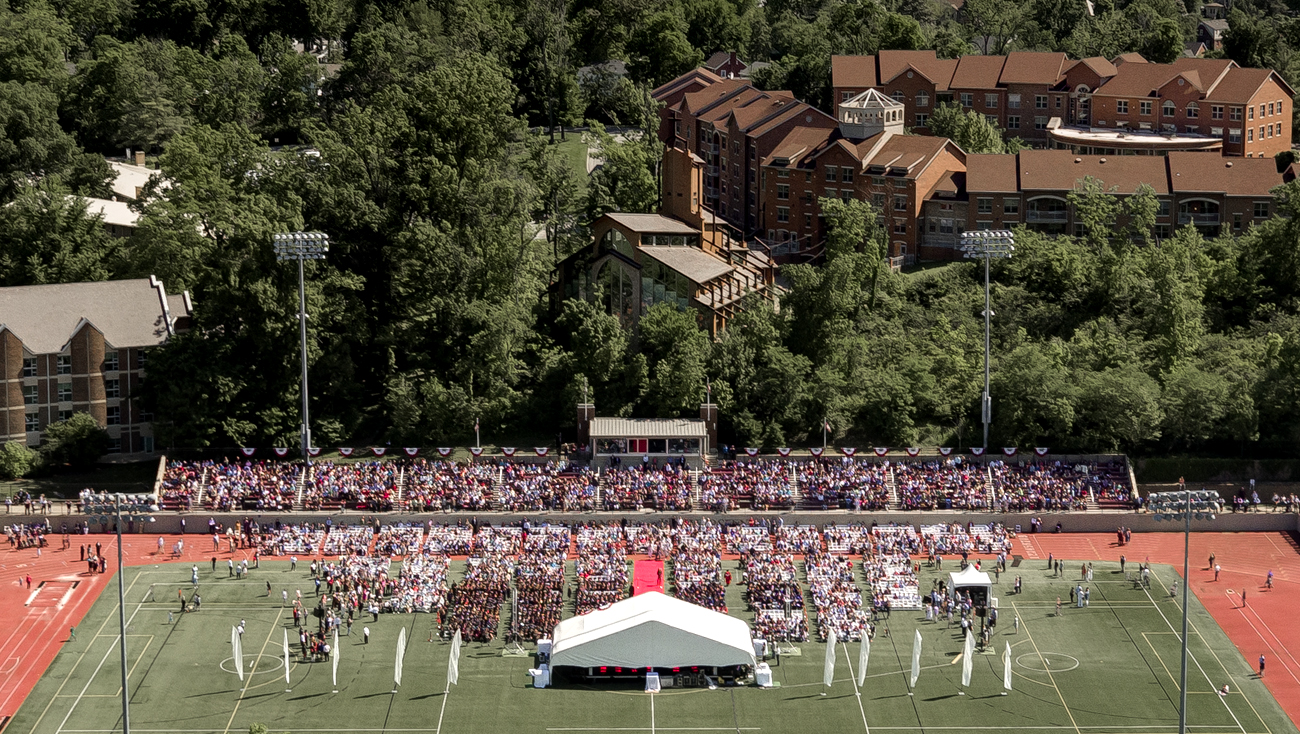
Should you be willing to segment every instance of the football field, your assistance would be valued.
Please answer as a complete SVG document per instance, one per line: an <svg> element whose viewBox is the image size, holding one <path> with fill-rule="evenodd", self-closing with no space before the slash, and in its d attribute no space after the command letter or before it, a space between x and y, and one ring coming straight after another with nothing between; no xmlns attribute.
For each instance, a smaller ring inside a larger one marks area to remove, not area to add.
<svg viewBox="0 0 1300 734"><path fill-rule="evenodd" d="M444 694L450 645L435 635L436 614L387 614L358 624L341 641L336 694L329 663L300 661L291 611L281 606L281 588L292 597L301 589L306 607L315 606L314 590L304 563L291 573L286 562L264 562L243 581L200 566L201 611L180 613L177 593L192 595L189 563L128 567L125 578L131 730L138 732L239 732L263 722L274 732L671 732L675 731L760 732L1058 732L1080 734L1173 734L1177 732L1180 604L1167 593L1176 576L1168 566L1156 566L1149 590L1127 580L1114 564L1097 563L1088 608L1071 608L1068 591L1078 582L1079 561L1067 562L1065 578L1053 578L1042 561L1030 561L1003 573L995 591L1002 614L989 651L977 652L970 688L960 686L962 640L955 625L926 621L923 613L898 611L881 623L870 653L865 685L857 689L858 643L839 646L833 687L822 685L825 645L814 642L782 644L786 652L773 666L776 688L666 689L654 696L620 683L533 689L528 673L533 657L504 655L503 642L464 645L459 683ZM5 734L103 734L121 730L120 673L116 584L110 584L5 730ZM1218 626L1193 597L1188 675L1188 730L1197 734L1283 734L1297 731ZM239 681L231 652L231 628L243 621L244 682ZM908 685L914 629L922 635L921 672L914 691ZM406 629L403 683L394 694L393 671L399 630ZM727 587L730 613L746 619L742 585ZM1010 643L1014 688L1004 696L1002 652ZM283 640L287 629L294 653L286 685ZM921 589L949 572L922 568ZM1015 575L1023 577L1024 593L1010 594ZM457 580L465 562L452 563L451 580ZM361 626L371 628L369 644L362 642ZM866 588L858 563L858 586ZM737 563L726 562L738 579Z"/></svg>

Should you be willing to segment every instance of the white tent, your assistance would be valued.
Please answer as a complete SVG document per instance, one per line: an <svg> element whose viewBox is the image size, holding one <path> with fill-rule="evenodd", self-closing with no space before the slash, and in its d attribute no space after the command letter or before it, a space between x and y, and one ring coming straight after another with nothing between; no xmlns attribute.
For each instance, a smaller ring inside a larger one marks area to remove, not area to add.
<svg viewBox="0 0 1300 734"><path fill-rule="evenodd" d="M950 585L953 591L971 587L983 589L987 598L991 597L992 585L988 574L977 570L973 563L960 572L950 573Z"/></svg>
<svg viewBox="0 0 1300 734"><path fill-rule="evenodd" d="M647 592L614 604L607 608L561 621L554 629L550 663L552 668L560 666L593 667L603 666L640 667L658 667L757 665L749 628L742 620L656 592Z"/></svg>

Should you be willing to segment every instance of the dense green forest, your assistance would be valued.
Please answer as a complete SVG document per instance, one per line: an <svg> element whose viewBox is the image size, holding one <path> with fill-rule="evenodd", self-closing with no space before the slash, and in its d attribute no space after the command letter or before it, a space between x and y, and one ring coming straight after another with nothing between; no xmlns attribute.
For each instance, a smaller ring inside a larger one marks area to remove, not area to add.
<svg viewBox="0 0 1300 734"><path fill-rule="evenodd" d="M589 135L605 165L588 181L537 128L595 122L652 130L656 117L647 90L723 49L770 63L755 80L822 104L828 99L830 54L933 47L943 56L1023 48L1064 50L1079 56L1137 50L1155 61L1173 58L1193 32L1200 0L1101 0L1089 16L1081 0L968 0L961 14L933 0L650 0L447 0L440 2L317 0L0 0L0 285L158 275L172 292L189 289L196 305L195 327L152 356L143 401L155 412L162 446L295 445L298 419L296 272L273 258L271 235L302 228L331 235L329 260L308 264L313 422L318 445L378 442L425 445L466 440L481 417L485 440L571 431L574 404L586 387L604 415L692 415L710 383L722 411L724 440L769 447L818 440L823 417L840 441L862 445L969 444L977 437L982 367L982 279L973 262L897 274L884 267L869 205L826 205L834 226L826 265L786 267L790 290L777 309L757 302L715 342L687 314L657 306L632 336L590 302L551 303L546 291L553 263L585 242L583 225L606 210L652 210L659 148L652 135ZM1146 198L1120 205L1095 187L1081 186L1076 205L1088 211L1089 230L1080 239L1020 233L1015 258L994 266L994 443L1140 452L1294 453L1300 442L1300 224L1291 219L1300 185L1279 191L1279 216L1237 238L1204 239L1189 228L1155 247L1112 236L1121 212L1139 242L1150 232ZM105 157L128 148L147 150L168 181L142 194L140 227L131 239L110 238L68 194L107 196ZM1237 0L1226 53L1242 63L1274 65L1289 78L1300 68L1300 24L1283 5ZM628 62L626 79L606 67L577 70L612 58Z"/></svg>

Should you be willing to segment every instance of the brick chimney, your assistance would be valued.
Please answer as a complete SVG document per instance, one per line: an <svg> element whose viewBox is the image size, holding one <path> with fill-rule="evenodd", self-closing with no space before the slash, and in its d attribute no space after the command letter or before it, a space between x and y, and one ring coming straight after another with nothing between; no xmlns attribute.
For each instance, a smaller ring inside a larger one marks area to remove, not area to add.
<svg viewBox="0 0 1300 734"><path fill-rule="evenodd" d="M138 150L134 152L135 165L143 167L145 164L145 152L142 150Z"/></svg>
<svg viewBox="0 0 1300 734"><path fill-rule="evenodd" d="M700 417L704 422L708 437L708 449L710 452L716 450L717 442L717 424L718 412L717 405L712 403L704 403L700 405Z"/></svg>
<svg viewBox="0 0 1300 734"><path fill-rule="evenodd" d="M590 443L590 436L591 422L595 417L595 408L594 404L588 403L577 404L577 435L576 442L579 447L589 447Z"/></svg>

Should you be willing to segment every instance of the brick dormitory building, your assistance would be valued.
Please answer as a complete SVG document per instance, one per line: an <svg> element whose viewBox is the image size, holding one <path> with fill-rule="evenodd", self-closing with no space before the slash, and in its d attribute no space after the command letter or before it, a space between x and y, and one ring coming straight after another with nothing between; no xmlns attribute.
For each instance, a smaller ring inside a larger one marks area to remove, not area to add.
<svg viewBox="0 0 1300 734"><path fill-rule="evenodd" d="M145 375L148 351L189 326L192 310L189 293L167 294L162 282L153 277L142 279L0 288L0 402L0 442L21 441L30 446L38 445L44 428L77 412L88 412L110 434L110 453L126 456L151 454L155 449L150 414L143 411L134 396Z"/></svg>
<svg viewBox="0 0 1300 734"><path fill-rule="evenodd" d="M1279 174L1273 155L1290 147L1291 90L1272 71L1241 68L1226 60L1182 59L1171 65L1148 64L1139 56L1071 61L1062 54L1024 53L941 61L931 52L884 52L874 57L834 57L832 70L837 104L834 117L795 99L789 92L758 90L746 80L725 78L699 68L656 89L653 96L662 103L660 138L667 148L665 170L693 169L692 176L664 177L665 203L683 195L697 197L705 216L722 220L777 263L815 259L826 236L817 200L823 196L871 200L880 211L894 264L961 257L955 243L962 231L1024 225L1049 232L1074 233L1075 225L1066 196L1079 180L1091 176L1122 197L1145 183L1155 190L1162 204L1156 234L1162 238L1181 225L1193 225L1206 234L1237 233L1271 213L1271 189L1294 175L1294 168ZM925 111L947 99L984 113L1040 149L1013 155L969 155L949 140L925 135ZM675 181L699 181L693 190L674 190ZM1068 130L1084 137L1085 143L1066 139Z"/></svg>

